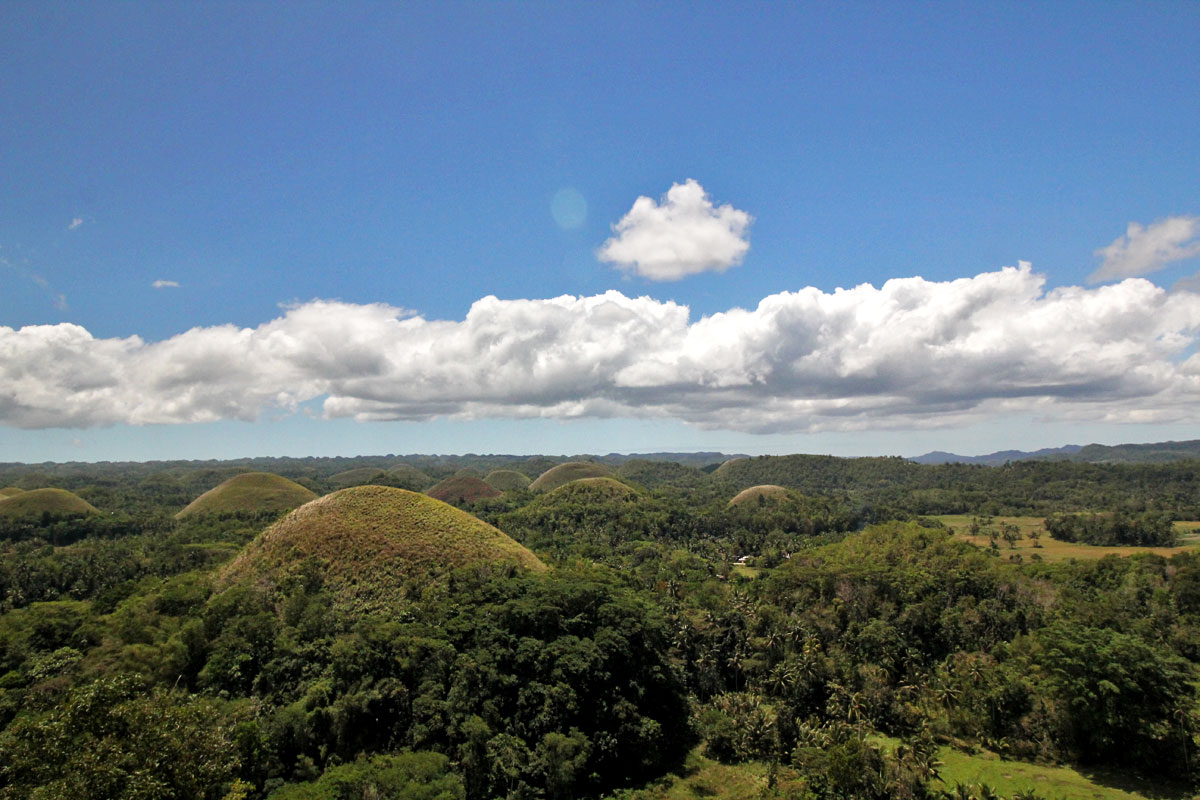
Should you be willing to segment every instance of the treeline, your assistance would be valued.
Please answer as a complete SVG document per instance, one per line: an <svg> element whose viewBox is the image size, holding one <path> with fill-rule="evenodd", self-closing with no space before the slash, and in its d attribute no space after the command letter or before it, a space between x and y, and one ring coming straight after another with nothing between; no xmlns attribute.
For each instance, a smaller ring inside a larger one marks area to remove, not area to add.
<svg viewBox="0 0 1200 800"><path fill-rule="evenodd" d="M1179 538L1173 527L1171 514L1159 512L1148 512L1138 516L1120 512L1101 514L1056 514L1046 518L1044 525L1051 537L1062 541L1104 546L1134 546L1173 547L1178 545Z"/></svg>

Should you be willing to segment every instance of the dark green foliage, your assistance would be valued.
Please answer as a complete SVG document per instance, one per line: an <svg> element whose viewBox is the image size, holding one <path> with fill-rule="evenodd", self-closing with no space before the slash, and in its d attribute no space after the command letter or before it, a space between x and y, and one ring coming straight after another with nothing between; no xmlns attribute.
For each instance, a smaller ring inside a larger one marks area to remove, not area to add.
<svg viewBox="0 0 1200 800"><path fill-rule="evenodd" d="M1178 538L1174 531L1171 515L1163 513L1147 512L1137 516L1123 513L1054 515L1045 520L1045 527L1052 538L1063 541L1105 546L1132 546L1173 547L1178 544Z"/></svg>
<svg viewBox="0 0 1200 800"><path fill-rule="evenodd" d="M439 542L389 555L352 538L307 555L289 544L276 553L279 571L250 570L232 585L218 569L277 517L241 514L175 522L169 515L191 498L245 468L269 469L320 490L339 471L396 467L395 456L370 459L302 459L223 463L0 467L0 485L65 485L113 515L22 522L0 545L0 797L301 797L576 798L654 782L692 746L728 764L761 758L783 782L801 773L808 798L933 798L937 746L950 741L1016 758L1101 763L1133 775L1147 767L1195 785L1200 649L1200 557L1192 553L1018 565L965 543L919 515L948 509L985 517L1012 508L1095 514L1093 521L1124 520L1140 544L1172 519L1195 517L1197 465L1012 464L1002 468L917 466L895 459L753 458L714 470L612 458L624 483L596 478L541 494L519 489L469 507L557 567L545 574L468 566ZM405 457L432 476L506 468L537 475L565 458ZM344 591L369 583L367 566L381 564L397 597L386 613ZM727 507L743 480L787 486L787 497ZM374 531L396 522L370 490L356 508ZM400 537L409 544L426 541L433 518L420 515ZM337 531L325 521L309 530L313 541L329 544ZM914 523L867 524L890 516L916 518ZM963 786L963 793L985 798L990 789ZM411 572L417 554L430 569Z"/></svg>
<svg viewBox="0 0 1200 800"><path fill-rule="evenodd" d="M209 701L174 692L148 688L145 681L135 676L115 676L77 687L50 710L29 714L13 722L0 736L0 798L28 798L37 788L37 797L52 800L144 800L167 797L220 798L223 787L233 776L236 765L229 739L229 730L219 711Z"/></svg>

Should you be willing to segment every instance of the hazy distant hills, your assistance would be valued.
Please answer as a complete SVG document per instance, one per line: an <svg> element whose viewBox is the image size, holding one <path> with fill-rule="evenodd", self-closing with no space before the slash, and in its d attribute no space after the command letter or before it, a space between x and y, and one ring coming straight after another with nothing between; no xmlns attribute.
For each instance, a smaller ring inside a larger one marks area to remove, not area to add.
<svg viewBox="0 0 1200 800"><path fill-rule="evenodd" d="M1090 444L1085 446L1069 445L1057 448L1048 448L1032 451L1007 450L979 456L963 456L940 451L935 451L909 459L915 462L924 464L967 463L998 466L1010 461L1037 459L1062 460L1089 463L1158 463L1189 459L1200 459L1200 440L1138 444L1124 444L1112 446Z"/></svg>

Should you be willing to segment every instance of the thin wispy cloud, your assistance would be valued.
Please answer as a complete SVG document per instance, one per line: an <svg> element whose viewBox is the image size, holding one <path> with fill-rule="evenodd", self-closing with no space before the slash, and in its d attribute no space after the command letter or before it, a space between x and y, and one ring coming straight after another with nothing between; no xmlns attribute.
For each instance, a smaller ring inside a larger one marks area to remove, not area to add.
<svg viewBox="0 0 1200 800"><path fill-rule="evenodd" d="M598 259L654 281L670 281L705 272L720 272L741 263L749 248L748 235L752 216L729 205L714 206L710 197L697 181L690 179L682 184L674 184L658 204L651 197L639 196L626 216L612 226L615 235L607 240L597 252Z"/></svg>
<svg viewBox="0 0 1200 800"><path fill-rule="evenodd" d="M734 309L693 321L687 306L611 291L597 296L521 300L479 299L462 321L429 320L387 305L316 300L288 308L281 316L252 329L226 325L195 329L156 343L138 337L98 339L76 324L0 329L0 423L28 428L250 420L320 398L325 416L373 420L619 417L675 418L703 427L763 433L959 426L1009 412L1049 419L1119 422L1200 422L1200 355L1190 354L1200 338L1200 296L1135 279L1094 289L1067 287L1046 291L1044 278L1025 265L941 283L915 277L827 293L813 287L766 296L754 310Z"/></svg>
<svg viewBox="0 0 1200 800"><path fill-rule="evenodd" d="M77 217L71 220L67 227L68 230L71 231L75 230L81 226L84 222L83 218Z"/></svg>
<svg viewBox="0 0 1200 800"><path fill-rule="evenodd" d="M1089 282L1094 283L1144 275L1164 269L1172 263L1200 256L1200 216L1172 216L1144 226L1136 222L1130 222L1125 235L1118 238L1106 247L1095 250L1095 254L1103 259L1099 268L1089 276Z"/></svg>
<svg viewBox="0 0 1200 800"><path fill-rule="evenodd" d="M63 311L67 310L68 306L65 294L56 291L47 279L41 275L34 273L30 273L29 277L32 282L44 291L51 301L56 309Z"/></svg>
<svg viewBox="0 0 1200 800"><path fill-rule="evenodd" d="M180 286L179 282L172 280L167 280L159 279L154 281L151 285L154 289L173 288L179 288Z"/></svg>

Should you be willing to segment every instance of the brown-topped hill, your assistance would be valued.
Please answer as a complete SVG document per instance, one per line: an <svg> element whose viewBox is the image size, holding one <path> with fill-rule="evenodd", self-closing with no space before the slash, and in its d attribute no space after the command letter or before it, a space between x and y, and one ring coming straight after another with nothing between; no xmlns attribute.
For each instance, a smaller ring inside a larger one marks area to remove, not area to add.
<svg viewBox="0 0 1200 800"><path fill-rule="evenodd" d="M739 506L754 503L773 503L788 500L792 494L784 487L771 484L764 484L744 489L729 501L729 506Z"/></svg>
<svg viewBox="0 0 1200 800"><path fill-rule="evenodd" d="M360 612L394 607L403 600L406 581L433 579L457 568L520 569L541 572L548 568L531 552L499 530L473 516L428 496L393 487L363 486L338 491L298 508L260 534L222 573L222 582L252 581L277 586L297 570L317 568L340 609Z"/></svg>

